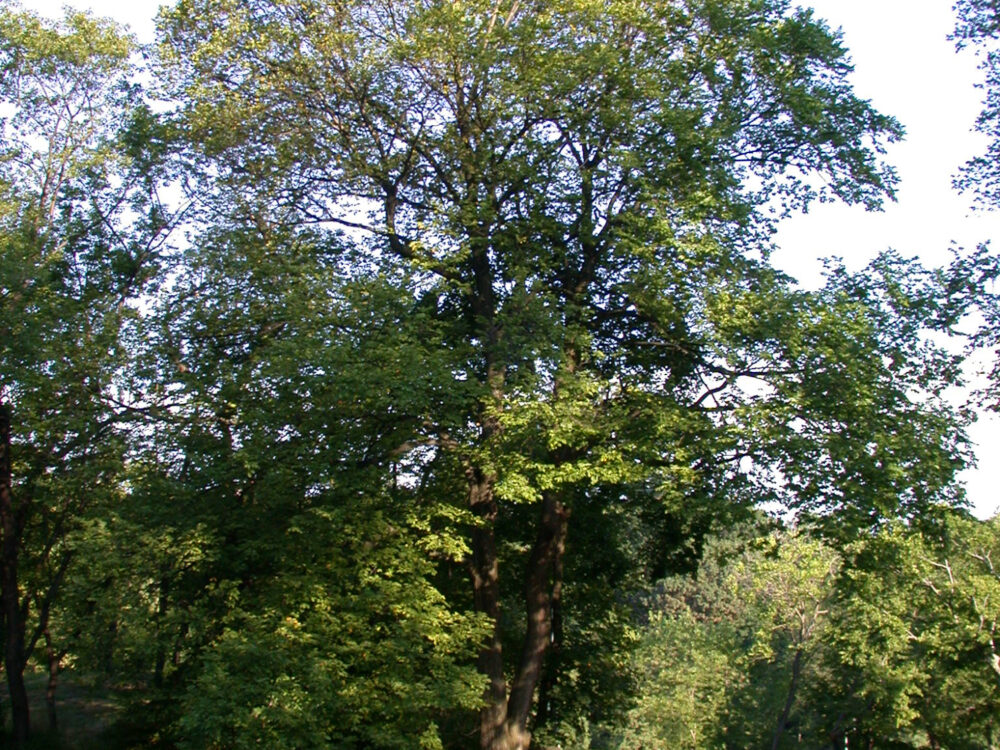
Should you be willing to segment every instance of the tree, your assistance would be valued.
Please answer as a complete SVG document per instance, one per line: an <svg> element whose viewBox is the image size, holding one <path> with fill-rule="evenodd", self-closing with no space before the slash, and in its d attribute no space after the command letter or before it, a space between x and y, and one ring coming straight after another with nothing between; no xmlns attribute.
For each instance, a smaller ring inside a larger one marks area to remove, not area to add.
<svg viewBox="0 0 1000 750"><path fill-rule="evenodd" d="M1000 150L1000 9L988 0L958 0L954 7L957 17L955 30L952 36L958 50L970 47L977 51L984 76L982 87L985 91L983 108L974 127L989 139L986 152L969 160L955 180L956 187L973 194L977 207L989 210L995 209L1000 198L1000 173L998 169ZM992 365L987 374L987 382L977 393L980 406L995 411L1000 403L1000 360L996 356L1000 342L997 332L1000 328L1000 301L995 291L995 283L1000 274L1000 260L990 249L988 239L974 253L955 262L953 288L958 303L980 314L982 322L970 340L970 350L992 350Z"/></svg>
<svg viewBox="0 0 1000 750"><path fill-rule="evenodd" d="M906 747L995 747L997 704L1000 694L1000 672L996 672L997 578L990 561L996 556L996 520L983 522L957 513L946 515L938 528L918 531L896 523L869 539L857 542L849 551L851 561L845 565L830 633L831 654L836 654L838 679L832 692L842 706L839 737L851 736L850 745L867 740L880 746L896 743Z"/></svg>
<svg viewBox="0 0 1000 750"><path fill-rule="evenodd" d="M214 224L184 249L170 294L163 294L144 319L142 355L130 391L145 394L150 420L129 461L129 499L104 521L113 546L91 570L111 581L103 598L84 585L76 619L102 632L113 622L114 675L147 686L141 730L186 747L390 748L439 746L446 721L477 706L483 683L473 666L475 646L484 631L482 618L445 599L439 569L468 552L452 529L469 518L434 496L399 445L414 440L428 402L444 407L461 393L437 388L440 333L426 311L414 311L412 294L374 272L343 279L337 239L307 230L288 230L262 210L254 227Z"/></svg>
<svg viewBox="0 0 1000 750"><path fill-rule="evenodd" d="M22 747L30 727L22 675L29 656L41 639L50 644L49 619L58 592L72 562L72 551L63 543L87 509L114 499L125 447L109 400L124 360L120 334L134 314L132 305L156 269L167 220L156 199L157 171L152 154L137 139L145 114L131 81L133 44L116 26L79 13L69 13L61 23L49 25L30 13L8 7L0 12L0 101L12 112L0 122L0 520L2 524L4 663L11 699L15 745ZM121 134L131 122L132 141Z"/></svg>
<svg viewBox="0 0 1000 750"><path fill-rule="evenodd" d="M826 681L824 632L829 618L839 562L832 549L804 533L766 529L759 524L737 527L710 537L696 575L663 578L648 593L640 646L633 660L640 684L635 705L617 731L619 748L661 747L694 748L786 747L797 743L819 748L826 738L811 692Z"/></svg>
<svg viewBox="0 0 1000 750"><path fill-rule="evenodd" d="M985 154L973 158L965 166L955 185L961 189L972 191L983 206L994 206L1000 196L1000 184L997 166L1000 155L1000 51L996 43L1000 35L1000 14L995 4L987 0L959 0L954 4L957 17L956 27L952 37L959 51L970 46L980 52L980 68L984 74L983 88L986 92L983 109L976 122L976 130L988 137L990 141Z"/></svg>
<svg viewBox="0 0 1000 750"><path fill-rule="evenodd" d="M639 680L636 703L625 720L614 727L615 747L831 747L988 748L995 747L997 702L1000 692L996 639L997 626L996 521L978 521L960 512L948 512L919 528L898 521L845 547L842 555L802 532L770 531L750 526L711 536L696 575L665 578L651 588L633 664Z"/></svg>
<svg viewBox="0 0 1000 750"><path fill-rule="evenodd" d="M260 205L277 225L340 234L352 256L376 263L444 335L435 354L431 390L451 397L386 404L384 416L399 440L370 442L369 463L385 467L404 456L424 483L469 517L465 530L472 606L493 624L477 660L488 681L479 721L480 748L526 748L538 720L535 698L553 644L570 637L560 618L573 521L588 502L628 508L638 494L659 499L662 514L695 505L757 502L776 498L855 528L953 496L950 481L961 460L956 418L932 398L951 370L933 376L938 352L924 347L920 329L934 314L934 301L917 296L918 272L895 261L883 261L872 282L835 270L828 290L811 296L765 262L774 218L822 198L876 205L891 193L895 178L878 154L902 129L850 92L846 52L824 23L780 0L696 0L669 2L363 2L184 0L162 16L163 70L200 174L208 221L254 222ZM507 590L516 592L523 614L515 619L503 606ZM327 425L331 436L353 429L346 416Z"/></svg>

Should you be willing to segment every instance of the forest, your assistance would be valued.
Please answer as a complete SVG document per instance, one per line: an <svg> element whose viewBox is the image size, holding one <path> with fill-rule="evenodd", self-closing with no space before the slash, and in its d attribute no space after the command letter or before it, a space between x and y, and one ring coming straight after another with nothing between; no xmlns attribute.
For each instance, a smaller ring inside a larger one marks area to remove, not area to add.
<svg viewBox="0 0 1000 750"><path fill-rule="evenodd" d="M957 474L975 460L966 430L979 412L1000 410L1000 257L984 242L937 268L887 250L860 273L830 259L822 288L807 290L769 261L777 222L821 202L839 201L877 211L899 187L885 147L904 136L903 125L854 93L848 49L824 20L786 0L181 0L160 10L155 45L141 45L113 21L70 9L54 22L10 2L0 2L0 606L4 681L1 741L11 748L554 750L1000 748L1000 520L974 517ZM959 171L955 187L982 211L1000 205L1000 11L995 0L957 0L953 44L978 51L985 103L976 127L991 145Z"/></svg>

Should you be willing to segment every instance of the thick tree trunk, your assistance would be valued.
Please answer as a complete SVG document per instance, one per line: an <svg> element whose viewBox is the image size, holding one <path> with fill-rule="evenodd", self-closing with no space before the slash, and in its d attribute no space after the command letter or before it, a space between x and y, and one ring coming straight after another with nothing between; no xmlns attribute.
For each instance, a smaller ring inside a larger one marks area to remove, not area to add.
<svg viewBox="0 0 1000 750"><path fill-rule="evenodd" d="M550 599L551 623L551 637L542 677L538 690L539 696L535 719L535 727L544 726L552 716L552 694L555 688L561 667L561 655L563 640L562 592L563 578L563 560L562 549L560 549L554 562L552 588ZM562 540L564 546L565 532Z"/></svg>
<svg viewBox="0 0 1000 750"><path fill-rule="evenodd" d="M527 750L531 740L528 726L535 690L541 677L544 660L552 638L552 607L555 572L563 555L568 521L568 511L556 495L547 492L543 498L538 534L529 559L525 580L526 632L517 671L512 685L507 712L507 750Z"/></svg>
<svg viewBox="0 0 1000 750"><path fill-rule="evenodd" d="M503 748L507 711L506 684L503 666L503 656L500 626L500 602L498 564L495 535L497 507L493 492L493 478L478 468L470 467L467 472L470 507L479 524L473 528L471 536L472 557L471 570L475 608L488 616L492 624L492 631L481 648L478 659L479 670L487 677L488 682L480 715L480 750L498 750Z"/></svg>
<svg viewBox="0 0 1000 750"><path fill-rule="evenodd" d="M0 547L0 588L2 592L2 600L4 628L4 665L7 677L13 728L13 747L23 748L29 735L30 722L28 701L23 677L25 636L24 621L20 607L20 594L18 582L19 526L14 508L12 481L11 442L11 412L9 404L3 403L0 407L0 527L3 537Z"/></svg>
<svg viewBox="0 0 1000 750"><path fill-rule="evenodd" d="M481 523L472 532L472 576L476 609L490 616L494 628L479 654L479 669L489 678L480 715L480 750L527 750L530 744L529 722L535 691L540 679L546 653L550 647L553 631L553 604L559 600L561 586L561 560L564 551L569 512L556 495L548 494L543 498L538 535L529 558L525 581L526 632L515 677L508 697L503 665L503 653L499 622L500 613L498 567L494 529L497 509L493 493L493 479L471 468L468 473L470 492L470 504Z"/></svg>
<svg viewBox="0 0 1000 750"><path fill-rule="evenodd" d="M492 624L492 631L480 651L477 665L488 681L480 716L479 750L507 750L506 733L508 711L506 678L504 672L500 611L499 568L495 531L498 510L494 492L496 473L479 466L469 466L466 473L470 508L478 522L471 534L473 591L476 610L487 615ZM469 228L473 284L470 303L484 341L485 370L484 375L494 406L503 402L506 371L502 357L498 355L502 334L496 323L496 303L493 287L493 273L488 250L489 227L480 224ZM487 442L502 430L498 422L485 407L479 416L482 427L482 439Z"/></svg>

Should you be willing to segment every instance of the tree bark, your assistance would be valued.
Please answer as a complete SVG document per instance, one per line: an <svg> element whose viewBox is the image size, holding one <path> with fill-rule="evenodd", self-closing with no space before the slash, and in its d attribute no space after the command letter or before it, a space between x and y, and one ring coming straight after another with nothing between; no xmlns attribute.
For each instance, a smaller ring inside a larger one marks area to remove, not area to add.
<svg viewBox="0 0 1000 750"><path fill-rule="evenodd" d="M159 690L164 684L164 676L167 656L166 652L165 635L163 631L163 624L168 604L168 598L169 580L166 574L161 576L156 611L153 619L157 644L154 660L153 677L153 686Z"/></svg>
<svg viewBox="0 0 1000 750"><path fill-rule="evenodd" d="M795 699L802 666L803 649L800 647L796 649L792 664L792 670L789 687L786 696L782 712L778 720L773 737L772 744L772 750L778 750L781 738L786 728Z"/></svg>
<svg viewBox="0 0 1000 750"><path fill-rule="evenodd" d="M471 532L472 561L471 570L475 610L487 615L492 624L492 631L481 648L478 659L479 670L487 677L488 682L484 696L484 705L480 712L480 750L501 750L503 746L507 712L506 682L503 666L503 655L500 625L500 604L498 562L495 535L497 507L493 491L494 478L475 466L467 470L470 507L478 522Z"/></svg>
<svg viewBox="0 0 1000 750"><path fill-rule="evenodd" d="M563 582L563 560L562 549L560 549L554 562L552 588L550 599L551 625L551 636L539 689L539 698L535 718L535 727L543 726L552 718L552 694L555 688L561 667L561 654L564 637L563 632L562 600L561 598ZM563 546L565 541L564 531Z"/></svg>
<svg viewBox="0 0 1000 750"><path fill-rule="evenodd" d="M12 738L14 748L23 748L28 738L30 725L28 700L23 677L25 638L25 625L20 606L20 594L18 582L18 559L20 543L20 529L14 506L12 481L11 440L11 410L9 404L0 403L0 527L3 537L0 547L0 582L4 627L4 662L10 698L13 732Z"/></svg>
<svg viewBox="0 0 1000 750"><path fill-rule="evenodd" d="M61 663L64 653L57 651L53 646L49 632L46 627L44 634L48 667L48 679L46 687L46 707L49 730L54 734L58 729L58 721L56 705L56 692L58 685L58 680L61 668Z"/></svg>
<svg viewBox="0 0 1000 750"><path fill-rule="evenodd" d="M534 694L541 675L545 656L551 642L554 575L563 553L568 522L568 510L554 493L546 493L543 497L538 535L530 556L525 580L526 632L517 671L512 685L507 712L507 750L527 750L530 743L530 734L527 726L531 711Z"/></svg>
<svg viewBox="0 0 1000 750"><path fill-rule="evenodd" d="M471 534L473 591L475 610L486 614L492 623L492 631L480 651L477 665L488 681L480 716L479 750L508 750L506 736L508 711L507 686L504 670L500 609L499 568L495 529L498 511L495 494L496 473L479 466L469 466L466 473L469 490L470 508L478 522ZM489 257L488 226L478 223L469 227L471 274L470 305L482 340L485 367L483 375L494 406L503 402L506 370L503 359L499 353L502 334L496 320L496 301L493 286L493 270ZM482 427L481 439L486 443L502 430L499 423L484 404L478 417ZM474 187L470 184L469 196L475 195ZM476 170L472 164L470 175Z"/></svg>

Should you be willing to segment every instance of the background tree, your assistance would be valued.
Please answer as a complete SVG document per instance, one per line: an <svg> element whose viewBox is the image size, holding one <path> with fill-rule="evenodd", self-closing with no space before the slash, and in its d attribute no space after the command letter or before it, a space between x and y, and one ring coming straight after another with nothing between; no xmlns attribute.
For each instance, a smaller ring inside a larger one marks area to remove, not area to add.
<svg viewBox="0 0 1000 750"><path fill-rule="evenodd" d="M0 123L0 481L0 519L2 523L4 662L11 698L15 744L22 745L30 727L22 674L29 656L39 642L52 646L48 625L56 595L71 566L73 552L64 542L90 508L114 502L125 449L112 399L126 354L120 334L134 315L134 304L156 270L168 221L156 196L158 173L152 151L144 148L139 135L146 116L131 81L133 44L116 26L80 13L69 13L60 24L45 23L33 14L8 7L0 12L0 100L9 113ZM51 662L63 646L49 649ZM130 123L135 127L127 138L124 129Z"/></svg>
<svg viewBox="0 0 1000 750"><path fill-rule="evenodd" d="M996 703L1000 686L996 665L996 575L990 561L995 557L996 521L978 521L961 513L949 513L920 530L898 522L846 548L843 559L829 546L800 532L770 531L750 526L711 537L696 575L668 577L652 588L633 664L639 684L635 706L608 733L610 747L825 747L989 748L996 745Z"/></svg>
<svg viewBox="0 0 1000 750"><path fill-rule="evenodd" d="M805 535L746 525L710 539L696 574L663 579L652 589L634 662L639 678L638 701L616 732L615 748L674 747L683 748L824 746L825 735L812 700L812 692L826 681L824 632L829 618L839 561L831 548Z"/></svg>
<svg viewBox="0 0 1000 750"><path fill-rule="evenodd" d="M996 741L996 703L1000 693L1000 683L995 667L996 577L988 562L996 555L996 520L983 522L956 514L947 517L941 528L918 534L898 524L855 546L851 564L845 567L830 641L840 664L835 689L846 717L840 721L841 736L851 736L850 744L864 740L878 745L894 743L907 747L992 747Z"/></svg>
<svg viewBox="0 0 1000 750"><path fill-rule="evenodd" d="M765 263L774 217L822 197L877 206L895 180L877 156L900 127L854 96L846 80L850 67L837 37L809 14L780 1L710 0L646 3L355 2L184 0L162 17L163 70L207 192L226 196L223 214L253 220L240 204L263 203L286 227L340 227L352 258L368 258L442 330L440 367L427 368L431 392L454 394L448 401L424 400L399 456L416 465L465 527L471 593L454 596L493 623L477 662L488 683L478 726L481 748L526 748L539 708L534 696L544 677L549 695L570 672L544 669L550 646L586 624L568 622L567 554L587 505L630 507L636 495L659 498L661 516L711 499L736 504L777 499L855 528L954 497L950 479L961 462L958 419L932 397L954 373L920 335L937 312L915 268L884 261L871 281L837 270L821 294L805 294ZM407 392L376 404L386 414L410 413ZM363 405L379 380L354 397Z"/></svg>
<svg viewBox="0 0 1000 750"><path fill-rule="evenodd" d="M986 152L969 160L954 181L957 188L973 195L976 208L995 210L1000 196L1000 92L1000 12L994 3L983 0L959 0L955 3L956 23L953 38L959 51L970 47L978 54L983 78L981 87L985 92L983 106L974 128L989 139ZM1000 341L996 332L1000 329L1000 303L995 291L995 283L1000 274L1000 261L990 248L988 238L977 250L954 264L953 292L959 304L974 308L983 318L970 342L970 351L987 351L991 354L984 384L977 390L978 406L995 411L1000 403Z"/></svg>

